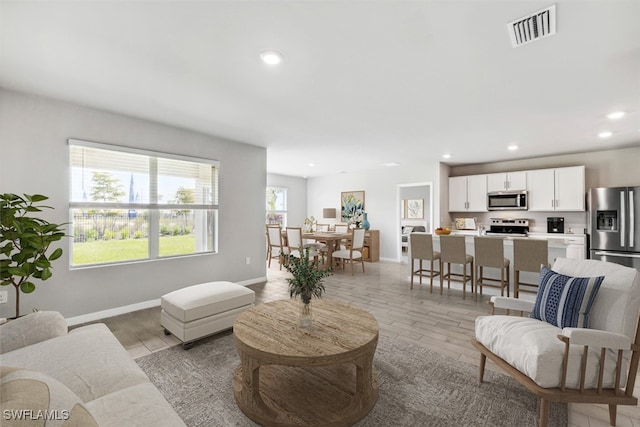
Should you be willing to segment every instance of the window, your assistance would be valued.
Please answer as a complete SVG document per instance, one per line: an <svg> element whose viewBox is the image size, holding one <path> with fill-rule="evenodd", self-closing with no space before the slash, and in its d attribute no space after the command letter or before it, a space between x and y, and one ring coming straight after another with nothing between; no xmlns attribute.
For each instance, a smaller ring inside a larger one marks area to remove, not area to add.
<svg viewBox="0 0 640 427"><path fill-rule="evenodd" d="M286 227L287 223L287 189L279 187L267 187L266 192L266 224L277 224Z"/></svg>
<svg viewBox="0 0 640 427"><path fill-rule="evenodd" d="M202 253L213 253L217 252L218 177L219 163L215 161L147 151L74 140L70 140L71 185L70 218L73 226L71 250L71 266L80 266L123 262Z"/></svg>

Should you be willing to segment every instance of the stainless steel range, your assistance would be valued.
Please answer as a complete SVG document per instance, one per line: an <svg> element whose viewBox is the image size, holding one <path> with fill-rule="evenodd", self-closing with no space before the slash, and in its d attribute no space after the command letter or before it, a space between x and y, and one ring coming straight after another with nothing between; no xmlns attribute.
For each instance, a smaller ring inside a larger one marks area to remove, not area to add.
<svg viewBox="0 0 640 427"><path fill-rule="evenodd" d="M489 235L496 235L523 236L527 236L529 232L529 219L513 219L491 218L490 221L490 227L486 234Z"/></svg>

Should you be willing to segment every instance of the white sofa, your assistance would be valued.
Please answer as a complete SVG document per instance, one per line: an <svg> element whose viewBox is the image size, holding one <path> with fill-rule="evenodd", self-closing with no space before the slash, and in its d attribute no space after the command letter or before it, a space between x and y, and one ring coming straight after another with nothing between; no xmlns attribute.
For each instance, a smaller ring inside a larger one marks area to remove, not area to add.
<svg viewBox="0 0 640 427"><path fill-rule="evenodd" d="M3 410L37 408L47 410L60 418L67 418L72 414L79 417L80 422L74 425L110 427L133 426L156 426L177 427L185 425L176 413L136 363L104 324L97 324L81 327L68 332L64 318L58 312L36 312L0 326L0 381L3 393ZM46 402L36 402L40 385L51 394ZM12 408L6 405L18 406Z"/></svg>

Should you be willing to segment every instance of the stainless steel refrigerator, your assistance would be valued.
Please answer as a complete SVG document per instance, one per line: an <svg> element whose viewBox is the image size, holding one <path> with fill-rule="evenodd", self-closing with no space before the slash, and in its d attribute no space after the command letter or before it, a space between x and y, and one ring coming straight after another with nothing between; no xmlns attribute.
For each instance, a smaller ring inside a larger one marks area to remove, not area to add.
<svg viewBox="0 0 640 427"><path fill-rule="evenodd" d="M589 204L590 254L591 258L615 263L635 268L640 270L640 186L638 187L597 188L589 189Z"/></svg>

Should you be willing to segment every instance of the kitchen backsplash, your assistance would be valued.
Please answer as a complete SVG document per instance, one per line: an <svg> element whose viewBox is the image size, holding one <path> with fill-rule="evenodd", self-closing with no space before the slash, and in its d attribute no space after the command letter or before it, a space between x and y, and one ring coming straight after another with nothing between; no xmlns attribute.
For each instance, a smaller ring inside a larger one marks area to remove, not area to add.
<svg viewBox="0 0 640 427"><path fill-rule="evenodd" d="M491 218L511 218L520 219L522 218L529 219L530 232L535 233L547 233L547 217L565 217L565 233L584 234L587 227L587 220L588 212L541 212L519 211L494 211L485 213L477 212L472 213L464 212L451 212L449 225L444 225L455 229L455 218L476 218L476 227L484 226L488 230Z"/></svg>

